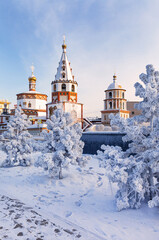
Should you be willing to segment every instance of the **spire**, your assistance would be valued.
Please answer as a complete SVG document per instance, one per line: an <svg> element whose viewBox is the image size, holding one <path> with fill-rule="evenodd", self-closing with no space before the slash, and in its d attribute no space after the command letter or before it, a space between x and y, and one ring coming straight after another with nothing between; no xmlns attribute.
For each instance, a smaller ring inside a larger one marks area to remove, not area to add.
<svg viewBox="0 0 159 240"><path fill-rule="evenodd" d="M31 68L30 66L32 73L31 77L32 76L33 78L34 74L33 73L35 68L32 62Z"/></svg>
<svg viewBox="0 0 159 240"><path fill-rule="evenodd" d="M63 37L63 44L62 46L63 52L67 53L66 52L67 45L65 43L65 34Z"/></svg>
<svg viewBox="0 0 159 240"><path fill-rule="evenodd" d="M63 38L63 43L62 48L63 50L62 55L60 60L59 65L57 69L57 72L55 76L55 80L58 81L56 80L69 81L74 81L74 76L73 76L71 67L66 54L66 46L67 48L65 41L65 35Z"/></svg>
<svg viewBox="0 0 159 240"><path fill-rule="evenodd" d="M116 74L114 72L113 79L114 84L115 83L117 78Z"/></svg>

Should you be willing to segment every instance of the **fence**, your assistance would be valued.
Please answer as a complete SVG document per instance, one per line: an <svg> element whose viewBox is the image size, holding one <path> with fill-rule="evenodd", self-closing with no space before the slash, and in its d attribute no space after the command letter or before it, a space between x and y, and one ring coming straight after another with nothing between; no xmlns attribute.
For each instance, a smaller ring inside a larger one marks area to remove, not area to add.
<svg viewBox="0 0 159 240"><path fill-rule="evenodd" d="M96 154L98 149L99 151L102 144L106 145L115 146L119 146L125 151L128 147L128 143L123 142L122 138L125 134L124 133L116 132L84 132L81 139L85 144L83 153L88 154Z"/></svg>

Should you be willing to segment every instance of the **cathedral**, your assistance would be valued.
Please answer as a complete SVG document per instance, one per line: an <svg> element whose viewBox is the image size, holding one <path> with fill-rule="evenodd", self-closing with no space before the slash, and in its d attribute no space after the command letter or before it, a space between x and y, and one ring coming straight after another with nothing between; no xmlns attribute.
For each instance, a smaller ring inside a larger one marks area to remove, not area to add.
<svg viewBox="0 0 159 240"><path fill-rule="evenodd" d="M48 119L52 115L54 111L58 106L62 107L65 112L70 112L74 121L79 122L82 124L83 120L83 104L79 103L78 104L77 95L77 90L78 84L76 80L75 82L74 76L72 73L72 69L68 60L66 53L66 49L67 47L65 43L65 38L64 38L62 46L62 54L54 81L52 81L51 86L51 102L47 104L46 111L46 116Z"/></svg>
<svg viewBox="0 0 159 240"><path fill-rule="evenodd" d="M114 114L118 114L125 119L130 117L129 116L130 111L127 110L127 101L125 98L125 94L126 90L122 88L123 87L119 84L118 84L116 75L114 75L113 78L113 82L108 86L107 90L105 90L104 109L105 110L101 111L101 120L102 124L106 125L110 125L110 123L109 114L113 113Z"/></svg>

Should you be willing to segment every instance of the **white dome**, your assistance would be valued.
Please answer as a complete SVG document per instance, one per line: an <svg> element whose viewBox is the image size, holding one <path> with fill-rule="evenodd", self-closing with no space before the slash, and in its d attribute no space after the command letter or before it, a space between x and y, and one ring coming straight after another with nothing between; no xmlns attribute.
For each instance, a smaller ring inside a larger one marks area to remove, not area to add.
<svg viewBox="0 0 159 240"><path fill-rule="evenodd" d="M107 90L118 89L122 89L122 86L117 83L116 81L116 77L114 74L113 79L113 83L112 83L108 86Z"/></svg>
<svg viewBox="0 0 159 240"><path fill-rule="evenodd" d="M116 89L121 89L123 87L116 82L112 82L114 83L111 83L107 89L107 90Z"/></svg>

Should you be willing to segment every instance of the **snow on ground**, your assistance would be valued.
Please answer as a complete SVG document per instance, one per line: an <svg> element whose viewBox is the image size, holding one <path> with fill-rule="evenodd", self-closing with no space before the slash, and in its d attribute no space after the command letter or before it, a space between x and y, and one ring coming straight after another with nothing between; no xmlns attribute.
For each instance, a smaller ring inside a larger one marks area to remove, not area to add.
<svg viewBox="0 0 159 240"><path fill-rule="evenodd" d="M97 239L114 240L151 240L159 240L159 208L150 209L144 204L141 209L137 210L130 209L119 212L116 209L114 199L114 195L116 191L116 186L112 184L111 185L104 175L104 170L98 167L98 160L94 157L85 168L82 169L77 166L71 166L69 171L64 170L64 178L61 180L53 180L48 177L47 173L42 168L26 167L0 168L0 194L16 199L25 204L33 209L45 219L49 222L49 229L51 223L55 223L61 229L69 229L71 232L74 227L81 235L81 239L85 240L89 239L93 240ZM64 234L61 238L53 238L56 239L67 239ZM68 239L75 239L75 236L69 236ZM2 158L1 151L0 153L1 163ZM3 217L0 211L0 218ZM49 237L45 238L44 239L49 240ZM60 232L65 233L63 230Z"/></svg>
<svg viewBox="0 0 159 240"><path fill-rule="evenodd" d="M27 206L18 200L9 198L5 196L0 196L0 237L2 237L2 239L9 239L7 240L17 239L20 237L27 239L27 240L32 239L40 240L45 239L51 240L54 235L55 240L56 239L78 239L82 237L82 235L74 228L70 230L69 228L62 228L58 225L45 219L39 214L31 208Z"/></svg>

